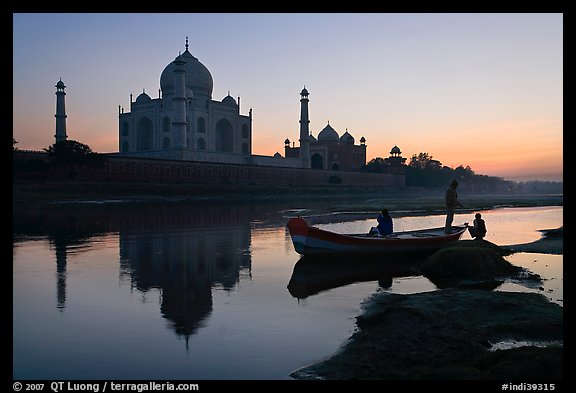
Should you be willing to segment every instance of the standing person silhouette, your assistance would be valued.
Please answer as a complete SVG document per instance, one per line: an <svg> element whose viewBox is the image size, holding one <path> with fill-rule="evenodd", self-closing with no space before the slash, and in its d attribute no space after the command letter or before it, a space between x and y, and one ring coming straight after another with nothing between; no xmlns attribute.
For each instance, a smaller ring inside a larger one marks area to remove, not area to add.
<svg viewBox="0 0 576 393"><path fill-rule="evenodd" d="M458 195L456 189L458 185L457 180L453 180L445 193L446 216L445 229L445 233L449 234L452 233L452 224L456 207L463 207L458 199Z"/></svg>

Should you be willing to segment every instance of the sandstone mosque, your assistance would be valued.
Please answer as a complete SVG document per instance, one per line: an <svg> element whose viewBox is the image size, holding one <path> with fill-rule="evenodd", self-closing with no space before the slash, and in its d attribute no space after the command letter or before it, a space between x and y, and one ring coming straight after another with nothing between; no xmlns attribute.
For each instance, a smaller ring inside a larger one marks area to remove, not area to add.
<svg viewBox="0 0 576 393"><path fill-rule="evenodd" d="M270 156L252 155L252 108L247 115L240 112L240 97L236 99L229 94L220 101L212 99L213 81L211 73L199 60L190 53L186 36L185 51L168 64L161 73L158 97L153 99L144 91L134 99L130 93L130 108L118 107L119 129L119 152L107 154L106 175L110 177L130 179L135 177L152 181L157 179L209 183L240 184L292 184L311 185L326 184L404 186L404 161L399 148L395 145L386 159L390 165L387 173L374 173L358 172L366 163L366 139L362 136L356 145L355 138L346 130L341 136L329 123L314 137L309 129L309 91L304 87L300 93L299 147L287 137L284 142L284 157L280 153ZM57 83L56 141L66 140L64 84L61 80ZM162 161L164 169L158 167Z"/></svg>

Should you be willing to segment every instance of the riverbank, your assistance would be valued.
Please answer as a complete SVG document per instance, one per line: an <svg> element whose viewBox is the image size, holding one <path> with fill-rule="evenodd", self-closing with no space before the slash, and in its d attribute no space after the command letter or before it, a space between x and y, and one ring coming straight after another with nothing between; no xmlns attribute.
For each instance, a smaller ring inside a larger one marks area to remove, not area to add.
<svg viewBox="0 0 576 393"><path fill-rule="evenodd" d="M218 201L288 201L327 200L324 212L348 211L347 212L379 211L384 205L394 214L400 214L404 210L420 210L421 212L444 211L444 190L440 189L363 187L350 187L328 186L306 187L197 185L186 183L121 183L111 182L101 183L74 181L35 181L13 180L13 203L17 205L66 203L70 204L79 203L143 203L158 202L163 203L205 200ZM464 189L459 191L461 200L465 207L462 211L483 209L498 206L532 207L537 206L554 206L563 205L563 194L481 194L469 193Z"/></svg>
<svg viewBox="0 0 576 393"><path fill-rule="evenodd" d="M328 359L293 372L291 376L296 379L347 380L360 379L413 380L504 380L508 382L561 381L563 377L563 311L561 306L550 302L538 293L493 292L479 289L444 289L446 290L403 295L382 292L375 294L364 306L365 312L357 318L358 330L340 351Z"/></svg>
<svg viewBox="0 0 576 393"><path fill-rule="evenodd" d="M563 255L563 227L555 229L542 230L542 238L536 241L529 243L501 246L514 252L526 252L535 253L552 254Z"/></svg>
<svg viewBox="0 0 576 393"><path fill-rule="evenodd" d="M371 297L363 306L363 313L356 318L357 330L339 351L327 359L295 371L290 375L296 379L346 380L357 379L416 380L504 380L508 382L559 381L563 380L563 308L539 293L501 292L470 285L470 275L488 279L518 273L501 256L523 251L563 254L563 228L543 231L543 238L532 243L499 247L488 242L471 240L461 247L446 248L444 255L436 255L427 262L433 263L427 274L440 267L450 276L444 282L453 286L436 291L402 295L380 292ZM457 252L467 252L467 258L459 260L459 269L446 268L446 264ZM526 280L535 280L537 276L524 274Z"/></svg>

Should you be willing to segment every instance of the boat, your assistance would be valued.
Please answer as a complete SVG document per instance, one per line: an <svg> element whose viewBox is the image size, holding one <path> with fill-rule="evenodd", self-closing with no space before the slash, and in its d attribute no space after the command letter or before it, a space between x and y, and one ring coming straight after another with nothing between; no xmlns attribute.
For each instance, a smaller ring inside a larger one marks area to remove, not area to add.
<svg viewBox="0 0 576 393"><path fill-rule="evenodd" d="M385 236L377 236L366 234L342 234L325 230L312 226L302 217L288 219L287 226L296 252L302 255L364 254L424 255L433 253L442 248L452 245L457 242L468 227L467 223L457 226L452 226L452 233L446 234L443 227L432 228L398 232Z"/></svg>

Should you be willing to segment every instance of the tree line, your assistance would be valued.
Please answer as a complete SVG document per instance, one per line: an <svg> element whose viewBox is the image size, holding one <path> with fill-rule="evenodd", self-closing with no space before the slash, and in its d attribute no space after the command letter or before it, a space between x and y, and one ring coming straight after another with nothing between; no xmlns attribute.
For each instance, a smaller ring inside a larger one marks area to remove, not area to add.
<svg viewBox="0 0 576 393"><path fill-rule="evenodd" d="M476 174L470 167L461 165L455 168L445 166L431 155L425 152L412 155L407 165L402 162L405 172L405 187L444 188L454 179L467 189L476 192L509 192L516 191L539 192L563 192L563 182L534 181L528 182L515 182L498 177ZM47 166L54 167L70 167L82 165L102 165L105 159L104 155L93 151L88 145L72 140L68 140L55 143L43 149L48 155L48 162L39 160L22 163L14 163L15 169L26 170L46 169ZM362 167L361 171L365 172L388 173L392 164L388 158L375 157ZM17 142L13 137L13 151L18 150L16 146Z"/></svg>
<svg viewBox="0 0 576 393"><path fill-rule="evenodd" d="M442 188L446 188L454 178L467 189L471 191L480 192L524 191L535 192L562 192L562 182L531 181L527 182L515 182L499 177L476 174L470 166L461 165L455 168L445 166L431 155L425 152L412 155L407 165L403 164L405 171L405 187ZM361 170L368 172L386 173L390 171L391 162L386 158L376 157L368 162Z"/></svg>

